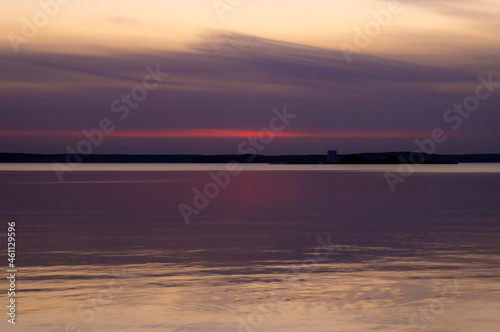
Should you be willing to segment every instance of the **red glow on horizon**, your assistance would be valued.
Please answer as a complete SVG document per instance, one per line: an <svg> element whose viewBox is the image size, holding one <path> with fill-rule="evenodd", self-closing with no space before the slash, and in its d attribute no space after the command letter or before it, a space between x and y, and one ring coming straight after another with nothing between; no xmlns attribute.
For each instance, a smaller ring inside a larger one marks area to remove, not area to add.
<svg viewBox="0 0 500 332"><path fill-rule="evenodd" d="M105 137L126 138L242 138L262 136L263 137L269 137L271 132L246 130L214 129L165 129L163 130L120 131L115 131L104 135ZM431 133L427 131L373 130L338 130L340 131L312 133L304 132L274 132L273 135L278 138L419 138L430 137ZM74 131L41 131L19 130L8 130L6 131L0 131L0 136L9 137L85 137L82 132Z"/></svg>

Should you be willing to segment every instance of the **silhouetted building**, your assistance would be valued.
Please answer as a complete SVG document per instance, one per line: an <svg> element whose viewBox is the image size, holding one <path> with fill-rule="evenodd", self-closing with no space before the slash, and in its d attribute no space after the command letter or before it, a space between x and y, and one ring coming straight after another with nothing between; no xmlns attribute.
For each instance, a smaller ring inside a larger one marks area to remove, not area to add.
<svg viewBox="0 0 500 332"><path fill-rule="evenodd" d="M335 150L331 150L327 152L327 161L330 162L336 162L337 160L338 154L337 156L337 151Z"/></svg>

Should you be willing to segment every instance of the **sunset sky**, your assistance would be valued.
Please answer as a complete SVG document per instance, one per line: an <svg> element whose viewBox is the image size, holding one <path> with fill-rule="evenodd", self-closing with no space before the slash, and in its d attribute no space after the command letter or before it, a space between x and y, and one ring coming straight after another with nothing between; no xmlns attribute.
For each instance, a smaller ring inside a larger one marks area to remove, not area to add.
<svg viewBox="0 0 500 332"><path fill-rule="evenodd" d="M292 154L323 153L332 148L344 153L416 150L414 139L428 139L435 128L443 128L450 138L438 146L437 153L500 153L500 0L416 0L398 2L367 0L350 1L324 0L85 0L3 1L0 16L0 95L2 120L0 124L0 152L63 153L87 138L81 131L99 129L103 119L108 119L113 127L93 149L92 153L237 154L239 143L269 126L275 108L282 110L284 106L297 117L264 148L261 154ZM147 68L168 72L155 87L147 90L147 96L124 111L124 102L114 103L142 84L148 72ZM447 110L466 101L479 101L475 111L459 113ZM497 82L480 88L479 76Z"/></svg>

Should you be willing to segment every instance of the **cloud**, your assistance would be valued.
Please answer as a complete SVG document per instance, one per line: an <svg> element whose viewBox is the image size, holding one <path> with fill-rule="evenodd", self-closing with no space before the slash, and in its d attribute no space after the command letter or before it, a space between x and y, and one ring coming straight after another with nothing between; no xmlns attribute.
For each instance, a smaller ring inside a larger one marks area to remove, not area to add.
<svg viewBox="0 0 500 332"><path fill-rule="evenodd" d="M470 80L470 75L460 68L448 69L407 63L364 54L355 55L356 59L348 65L342 52L283 42L240 34L215 32L201 37L202 41L191 46L192 52L162 52L136 53L109 50L105 53L90 55L79 55L59 53L29 53L18 55L7 53L1 54L0 67L3 82L40 83L42 89L45 84L61 83L62 85L121 86L125 83L135 83L143 74L145 66L160 63L169 68L173 74L170 87L179 89L224 90L242 87L246 89L258 89L260 84L278 88L323 89L321 90L362 88L362 84L373 82L390 84L409 83L418 85L423 82L448 82Z"/></svg>
<svg viewBox="0 0 500 332"><path fill-rule="evenodd" d="M209 130L258 131L268 123L272 109L286 104L292 113L299 115L288 132L298 134L293 137L281 137L286 140L297 140L307 137L322 140L321 150L333 140L346 142L358 138L373 138L400 141L427 132L443 124L442 113L474 90L477 74L474 66L441 67L403 62L361 53L349 65L345 60L342 52L234 33L213 31L200 37L200 41L191 45L187 51L128 51L102 48L94 49L94 54L78 54L27 52L15 56L6 52L0 54L0 97L3 101L1 131L36 131L80 133L82 129L97 128L99 121L106 116L114 120L117 126L116 133L102 146L110 151L121 146L121 151L128 152L131 140L142 136L158 140L157 144L138 143L141 151L154 148L164 152L161 139L176 137L180 140L199 129ZM123 122L110 109L111 103L140 83L146 72L144 67L157 65L171 74L162 86L148 94L147 99ZM470 117L463 132L491 131L498 122L498 114L492 111L495 97L482 104L481 116ZM28 141L12 136L2 136L0 151L13 146L24 146L24 151L34 144L52 146L56 140L60 143L54 152L60 152L69 141L79 140L75 135L36 140L32 135ZM499 61L485 54L477 61L489 61L493 67ZM180 153L187 143L177 141L175 147ZM206 132L198 132L200 139L212 135ZM235 139L237 134L227 134Z"/></svg>
<svg viewBox="0 0 500 332"><path fill-rule="evenodd" d="M498 22L498 8L491 4L498 1L494 1L486 0L415 0L411 1L411 5L421 7L429 11L433 11L443 15L458 17L469 20L478 20L483 22L487 21L490 23ZM494 12L496 8L497 13Z"/></svg>

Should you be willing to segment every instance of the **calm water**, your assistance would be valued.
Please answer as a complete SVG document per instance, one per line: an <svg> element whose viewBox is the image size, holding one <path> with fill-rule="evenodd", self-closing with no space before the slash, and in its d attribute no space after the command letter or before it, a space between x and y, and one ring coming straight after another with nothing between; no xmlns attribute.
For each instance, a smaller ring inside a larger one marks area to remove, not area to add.
<svg viewBox="0 0 500 332"><path fill-rule="evenodd" d="M64 182L60 183L48 165L0 165L0 233L7 233L7 221L17 221L18 306L17 331L309 331L315 332L392 331L500 331L500 165L423 165L392 193L384 177L384 171L396 170L395 166L325 166L247 165L247 170L231 178L230 183L186 224L177 208L180 203L192 205L194 187L201 189L212 180L207 169L222 170L224 165L190 165L189 171L182 165L82 165L77 172L64 175ZM0 330L11 328L3 312ZM5 300L7 285L5 281L0 291ZM0 245L6 247L5 234ZM328 238L336 246L327 246Z"/></svg>

